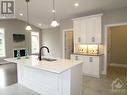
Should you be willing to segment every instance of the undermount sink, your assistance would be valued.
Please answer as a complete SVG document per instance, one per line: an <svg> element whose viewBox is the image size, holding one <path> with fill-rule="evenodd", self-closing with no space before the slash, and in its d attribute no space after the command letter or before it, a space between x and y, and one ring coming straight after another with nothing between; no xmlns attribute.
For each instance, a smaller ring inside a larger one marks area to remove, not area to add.
<svg viewBox="0 0 127 95"><path fill-rule="evenodd" d="M58 59L48 58L42 58L42 60L49 61L56 61Z"/></svg>

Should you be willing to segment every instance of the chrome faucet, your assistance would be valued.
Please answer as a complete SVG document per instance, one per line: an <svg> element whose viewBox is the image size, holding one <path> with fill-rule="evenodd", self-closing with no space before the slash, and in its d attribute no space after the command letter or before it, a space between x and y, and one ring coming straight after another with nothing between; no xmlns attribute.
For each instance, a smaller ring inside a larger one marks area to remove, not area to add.
<svg viewBox="0 0 127 95"><path fill-rule="evenodd" d="M39 51L39 56L38 57L41 62L42 59L41 57L42 53L42 49L45 48L46 48L48 53L49 53L49 48L46 46L42 46Z"/></svg>

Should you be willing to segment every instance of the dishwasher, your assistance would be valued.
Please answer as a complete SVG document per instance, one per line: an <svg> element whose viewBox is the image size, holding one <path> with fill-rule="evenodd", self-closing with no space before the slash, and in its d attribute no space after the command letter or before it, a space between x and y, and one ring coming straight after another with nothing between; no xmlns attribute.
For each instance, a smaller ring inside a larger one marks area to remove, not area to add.
<svg viewBox="0 0 127 95"><path fill-rule="evenodd" d="M6 64L0 64L0 88L4 88L13 84L17 83L17 64L13 63L10 63Z"/></svg>

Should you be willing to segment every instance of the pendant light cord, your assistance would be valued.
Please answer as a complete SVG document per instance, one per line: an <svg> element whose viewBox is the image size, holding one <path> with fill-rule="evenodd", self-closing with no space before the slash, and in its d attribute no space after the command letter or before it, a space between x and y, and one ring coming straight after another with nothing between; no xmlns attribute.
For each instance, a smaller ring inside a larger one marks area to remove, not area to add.
<svg viewBox="0 0 127 95"><path fill-rule="evenodd" d="M56 20L56 13L55 4L55 0L52 0L53 7L52 5L53 9L52 10L53 15L53 19L51 23L52 28L53 27L55 27L59 26L59 24Z"/></svg>
<svg viewBox="0 0 127 95"><path fill-rule="evenodd" d="M54 9L53 16L53 20L57 19L56 18L56 13L55 4L55 0L53 0L53 11Z"/></svg>
<svg viewBox="0 0 127 95"><path fill-rule="evenodd" d="M29 26L29 9L28 4L29 0L26 0L27 4L27 23Z"/></svg>

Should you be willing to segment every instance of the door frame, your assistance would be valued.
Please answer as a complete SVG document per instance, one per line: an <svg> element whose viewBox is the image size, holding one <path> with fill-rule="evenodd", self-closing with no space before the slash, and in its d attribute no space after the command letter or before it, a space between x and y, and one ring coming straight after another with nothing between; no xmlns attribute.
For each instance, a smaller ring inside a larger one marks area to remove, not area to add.
<svg viewBox="0 0 127 95"><path fill-rule="evenodd" d="M108 45L108 28L111 27L116 26L127 25L127 21L126 23L121 23L111 24L105 25L105 37L104 35L105 39L104 44L105 42L104 47L104 69L103 74L107 74L107 65L108 67L107 57L108 53L107 55Z"/></svg>
<svg viewBox="0 0 127 95"><path fill-rule="evenodd" d="M71 28L69 29L64 29L62 34L63 38L63 58L65 58L65 33L68 31L72 31L73 33L73 29Z"/></svg>

